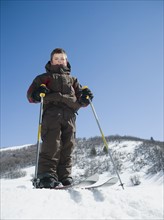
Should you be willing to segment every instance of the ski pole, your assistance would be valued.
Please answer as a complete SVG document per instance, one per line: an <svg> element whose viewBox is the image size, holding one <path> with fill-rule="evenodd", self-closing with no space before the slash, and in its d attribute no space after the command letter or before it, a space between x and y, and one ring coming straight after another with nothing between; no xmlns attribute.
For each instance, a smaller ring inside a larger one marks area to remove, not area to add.
<svg viewBox="0 0 164 220"><path fill-rule="evenodd" d="M45 93L40 93L41 101L40 106L39 121L38 129L37 142L37 146L36 161L35 172L34 181L34 185L36 189L37 183L37 179L38 167L39 157L41 142L41 127L42 123L43 107L43 98L45 97ZM46 86L43 84L41 84L41 86Z"/></svg>
<svg viewBox="0 0 164 220"><path fill-rule="evenodd" d="M109 149L108 144L104 135L98 119L98 117L95 110L94 106L89 97L88 95L87 98L89 101L89 103L90 105L96 120L98 126L101 134L102 138L103 141L107 151L109 154L110 158L112 162L116 173L120 182L120 187L121 185L124 190L124 187L119 174L115 165L113 158ZM88 88L87 86L84 86L83 89Z"/></svg>

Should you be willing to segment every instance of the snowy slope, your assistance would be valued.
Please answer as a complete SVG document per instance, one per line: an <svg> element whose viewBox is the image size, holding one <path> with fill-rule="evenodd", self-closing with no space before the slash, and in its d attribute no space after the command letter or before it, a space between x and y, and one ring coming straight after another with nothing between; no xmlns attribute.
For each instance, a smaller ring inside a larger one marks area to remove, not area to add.
<svg viewBox="0 0 164 220"><path fill-rule="evenodd" d="M73 189L65 190L33 189L30 180L31 176L34 172L34 167L26 169L28 175L23 178L12 180L1 180L1 219L5 220L10 219L78 219L135 219L147 219L152 220L163 219L163 187L160 174L149 180L145 180L141 185L134 187L125 185L125 191L117 184L108 188L103 188L92 190Z"/></svg>
<svg viewBox="0 0 164 220"><path fill-rule="evenodd" d="M36 219L80 219L97 219L134 220L142 219L157 220L161 220L164 218L163 213L163 173L161 172L153 176L145 174L144 169L137 173L141 176L141 184L133 187L129 180L130 176L132 173L133 168L132 164L128 158L133 154L136 146L139 146L140 142L122 142L118 144L114 144L110 143L109 146L111 149L115 145L115 149L122 155L124 164L124 172L121 172L121 176L122 180L125 184L125 191L120 187L118 183L110 187L94 189L94 190L75 189L61 190L37 189L33 189L31 182L32 176L34 173L34 167L25 168L27 175L22 178L9 180L5 179L1 179L1 219L6 220L10 219L14 220ZM83 170L76 166L73 166L73 176L77 176L83 173ZM124 153L127 157L123 157Z"/></svg>
<svg viewBox="0 0 164 220"><path fill-rule="evenodd" d="M15 146L10 147L0 148L0 153L2 151L15 150L19 149L26 148L32 145L33 144L25 144L27 145Z"/></svg>

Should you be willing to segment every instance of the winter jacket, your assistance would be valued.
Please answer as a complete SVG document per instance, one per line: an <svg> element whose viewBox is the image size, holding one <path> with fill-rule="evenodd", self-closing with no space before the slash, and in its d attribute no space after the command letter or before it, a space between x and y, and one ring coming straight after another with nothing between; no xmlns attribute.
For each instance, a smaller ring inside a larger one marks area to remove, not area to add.
<svg viewBox="0 0 164 220"><path fill-rule="evenodd" d="M27 95L29 102L33 103L37 103L37 102L33 97L34 92L38 89L41 84L45 84L50 91L44 98L44 107L45 109L49 107L50 105L54 105L65 108L69 108L73 110L71 111L77 112L80 107L85 106L85 105L80 102L80 99L82 88L77 79L77 78L74 77L70 75L70 64L68 63L67 67L66 67L62 65L51 65L50 60L46 65L45 67L47 72L37 76L33 81L31 85L28 90Z"/></svg>

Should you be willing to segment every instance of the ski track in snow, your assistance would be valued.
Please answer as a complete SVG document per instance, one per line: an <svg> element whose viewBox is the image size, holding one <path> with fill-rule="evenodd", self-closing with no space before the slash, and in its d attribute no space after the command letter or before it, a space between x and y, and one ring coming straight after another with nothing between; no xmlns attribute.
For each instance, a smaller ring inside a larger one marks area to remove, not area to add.
<svg viewBox="0 0 164 220"><path fill-rule="evenodd" d="M28 174L26 177L12 180L7 180L1 179L1 220L10 220L43 219L80 219L95 219L136 220L142 219L157 220L163 220L163 186L161 177L159 182L156 178L142 181L141 185L134 187L125 184L125 191L120 187L118 183L110 187L94 189L95 190L75 189L60 190L38 189L33 189L30 179L32 174L34 173L34 167L26 168Z"/></svg>

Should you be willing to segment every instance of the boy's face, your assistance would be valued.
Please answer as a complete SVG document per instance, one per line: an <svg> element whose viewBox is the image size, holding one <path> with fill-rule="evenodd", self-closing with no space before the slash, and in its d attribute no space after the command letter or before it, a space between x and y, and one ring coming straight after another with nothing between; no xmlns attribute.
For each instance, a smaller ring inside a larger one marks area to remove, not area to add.
<svg viewBox="0 0 164 220"><path fill-rule="evenodd" d="M56 65L59 64L57 65L63 64L61 65L67 66L67 59L65 54L61 53L59 54L54 54L52 58L51 63L52 65Z"/></svg>

